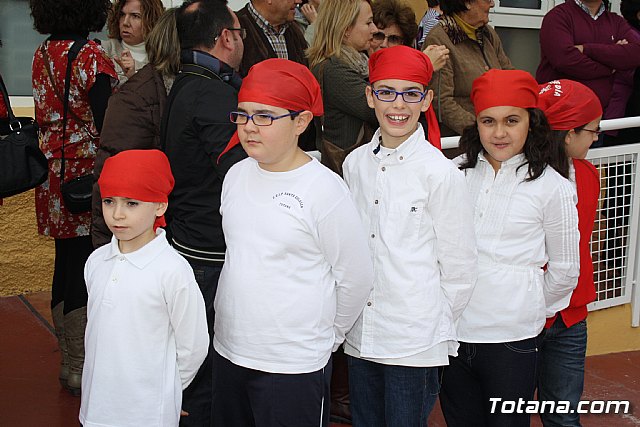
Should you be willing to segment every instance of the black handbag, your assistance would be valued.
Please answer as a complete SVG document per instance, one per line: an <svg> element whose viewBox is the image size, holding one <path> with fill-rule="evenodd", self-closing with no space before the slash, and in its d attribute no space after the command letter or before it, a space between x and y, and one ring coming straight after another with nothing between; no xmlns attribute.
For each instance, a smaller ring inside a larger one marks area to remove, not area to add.
<svg viewBox="0 0 640 427"><path fill-rule="evenodd" d="M10 197L36 187L46 181L48 174L47 159L39 148L38 131L37 123L31 118L15 116L11 107L7 90L0 75L0 87L8 115L8 119L0 119L0 198Z"/></svg>
<svg viewBox="0 0 640 427"><path fill-rule="evenodd" d="M84 39L74 41L69 51L67 64L63 102L63 116L61 166L60 172L61 180L60 190L65 207L73 214L80 214L88 212L91 210L92 193L94 180L93 174L88 174L77 177L65 182L64 180L65 172L65 144L67 116L69 111L68 103L69 99L70 84L72 64L81 49L89 41Z"/></svg>

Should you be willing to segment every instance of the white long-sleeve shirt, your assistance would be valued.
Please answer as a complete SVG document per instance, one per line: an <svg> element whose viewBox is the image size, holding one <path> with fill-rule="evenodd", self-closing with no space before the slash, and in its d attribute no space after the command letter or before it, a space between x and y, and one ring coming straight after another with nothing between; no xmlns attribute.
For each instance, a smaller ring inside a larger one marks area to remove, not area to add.
<svg viewBox="0 0 640 427"><path fill-rule="evenodd" d="M549 166L540 177L532 181L524 181L528 174L527 164L519 168L526 160L522 153L502 163L497 174L482 153L475 168L465 170L467 183L474 203L474 217L478 250L479 277L470 301L462 314L458 327L459 341L484 343L515 341L537 336L544 327L545 319L568 306L572 292L576 285L579 274L579 239L576 192L571 183Z"/></svg>
<svg viewBox="0 0 640 427"><path fill-rule="evenodd" d="M87 322L85 337L85 360L82 381L82 393L80 421L85 427L126 426L137 427L141 426L174 427L178 425L182 399L182 391L191 383L207 354L209 342L204 301L190 266L167 242L164 230L158 229L156 237L137 251L124 254L119 251L117 239L93 252L85 265L85 279L88 291Z"/></svg>
<svg viewBox="0 0 640 427"><path fill-rule="evenodd" d="M222 221L227 247L226 258L220 279L215 302L216 313L214 343L216 351L236 365L266 372L294 374L317 371L326 365L332 351L338 347L360 313L372 287L373 275L365 233L348 189L339 177L314 159L298 168L287 172L269 172L261 169L254 159L248 158L232 166L224 180L221 205Z"/></svg>
<svg viewBox="0 0 640 427"><path fill-rule="evenodd" d="M469 300L477 276L476 252L471 203L463 173L438 150L425 140L423 129L419 126L413 135L388 155L379 153L379 129L370 143L357 149L348 156L343 165L344 177L353 194L364 224L369 234L369 247L374 263L374 288L360 317L347 336L347 345L356 350L355 356L370 359L400 359L420 354L444 341L453 341L448 353L454 355L457 348L454 322L459 316ZM421 354L423 361L430 358L428 354ZM446 364L446 349L443 360L438 364ZM392 363L388 360L380 363Z"/></svg>

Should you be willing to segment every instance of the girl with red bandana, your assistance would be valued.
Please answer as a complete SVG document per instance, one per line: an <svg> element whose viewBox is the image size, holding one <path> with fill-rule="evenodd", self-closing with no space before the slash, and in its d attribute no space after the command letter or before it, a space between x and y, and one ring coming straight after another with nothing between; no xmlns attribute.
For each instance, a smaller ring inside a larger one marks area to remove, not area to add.
<svg viewBox="0 0 640 427"><path fill-rule="evenodd" d="M476 122L464 130L460 143L465 153L459 160L473 201L479 273L474 291L457 324L460 348L444 371L440 403L448 426L529 426L530 414L523 410L511 411L509 405L533 400L538 356L538 338L547 318L567 307L579 273L579 239L575 189L568 180L568 161L562 145L554 143L546 118L538 108L538 84L529 73L517 70L490 70L473 82L471 97L475 110Z"/></svg>
<svg viewBox="0 0 640 427"><path fill-rule="evenodd" d="M578 225L580 234L580 273L577 285L571 296L569 306L547 319L541 346L538 383L538 398L542 401L569 401L570 407L569 413L540 413L544 425L580 426L580 419L577 406L583 392L585 360L587 343L587 304L595 300L596 295L590 246L590 239L594 224L600 191L600 179L598 171L585 157L592 143L598 139L599 125L603 112L599 100L593 91L581 83L569 80L555 80L540 86L539 107L544 111L557 142L564 146L570 161L570 179L577 192Z"/></svg>

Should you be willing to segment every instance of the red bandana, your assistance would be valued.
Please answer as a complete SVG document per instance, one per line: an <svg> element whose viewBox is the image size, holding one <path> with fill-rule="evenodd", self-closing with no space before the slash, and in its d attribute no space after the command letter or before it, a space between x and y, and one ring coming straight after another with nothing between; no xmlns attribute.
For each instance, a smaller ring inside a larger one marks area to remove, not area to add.
<svg viewBox="0 0 640 427"><path fill-rule="evenodd" d="M98 182L102 198L113 197L122 197L129 198L144 202L167 202L174 185L174 180L168 160L165 154L158 150L129 150L123 151L106 160L100 176ZM153 228L167 226L163 216L157 218Z"/></svg>
<svg viewBox="0 0 640 427"><path fill-rule="evenodd" d="M570 80L563 79L561 80L555 80L539 86L539 107L545 114L552 129L567 131L583 126L595 120L603 115L603 111L599 99L591 89L578 82Z"/></svg>
<svg viewBox="0 0 640 427"><path fill-rule="evenodd" d="M512 106L526 109L537 107L538 95L538 85L536 81L529 73L519 70L502 70L492 69L475 79L472 85L471 100L474 105L476 115L488 108L499 106Z"/></svg>
<svg viewBox="0 0 640 427"><path fill-rule="evenodd" d="M391 79L403 80L422 84L426 87L430 82L433 72L433 67L430 60L427 55L420 51L406 46L396 46L388 48L380 49L373 54L369 60L369 80L372 84L380 80ZM440 135L440 130L435 113L431 104L425 114L428 127L428 139L430 143L441 150Z"/></svg>
<svg viewBox="0 0 640 427"><path fill-rule="evenodd" d="M277 58L272 58L259 62L251 67L248 74L243 80L238 97L238 102L254 102L296 111L307 110L312 112L314 116L320 116L324 114L321 90L317 81L309 69L298 63L289 60ZM236 131L224 151L220 154L219 158L240 142Z"/></svg>

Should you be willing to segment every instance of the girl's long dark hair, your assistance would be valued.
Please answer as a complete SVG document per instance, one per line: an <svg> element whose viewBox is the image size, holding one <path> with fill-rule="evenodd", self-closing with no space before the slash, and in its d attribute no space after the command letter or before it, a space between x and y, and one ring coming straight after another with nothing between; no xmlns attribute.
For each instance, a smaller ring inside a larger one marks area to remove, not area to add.
<svg viewBox="0 0 640 427"><path fill-rule="evenodd" d="M520 166L528 165L528 176L524 181L531 181L540 177L547 165L552 167L565 178L569 178L569 162L564 147L564 141L559 142L554 138L544 113L536 108L529 108L529 131L525 143L523 153L527 162ZM466 159L460 166L462 170L475 167L477 163L479 154L484 151L476 123L465 128L460 140L460 146L464 152Z"/></svg>

